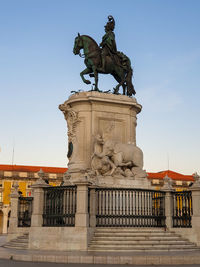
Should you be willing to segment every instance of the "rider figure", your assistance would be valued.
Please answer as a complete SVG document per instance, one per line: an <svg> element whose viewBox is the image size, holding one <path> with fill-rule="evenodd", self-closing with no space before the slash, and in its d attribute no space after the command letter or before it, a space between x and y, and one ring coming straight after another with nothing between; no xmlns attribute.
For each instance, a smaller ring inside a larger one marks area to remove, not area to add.
<svg viewBox="0 0 200 267"><path fill-rule="evenodd" d="M109 56L114 59L114 55L116 55L117 51L117 49L115 39L115 35L113 31L115 27L115 22L113 17L112 16L108 16L108 21L106 25L105 26L104 25L106 34L103 36L102 41L100 44L100 47L102 47L101 58L102 56L102 70L104 73L105 69L106 56Z"/></svg>

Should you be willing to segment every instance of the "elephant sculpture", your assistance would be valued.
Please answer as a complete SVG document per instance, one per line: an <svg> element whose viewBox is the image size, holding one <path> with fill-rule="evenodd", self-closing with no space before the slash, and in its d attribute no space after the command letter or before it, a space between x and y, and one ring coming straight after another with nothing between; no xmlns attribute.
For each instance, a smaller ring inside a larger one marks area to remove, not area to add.
<svg viewBox="0 0 200 267"><path fill-rule="evenodd" d="M109 158L112 164L110 164L111 169L110 174L111 175L113 174L117 167L127 167L130 169L134 168L132 167L137 167L137 168L142 170L143 168L143 153L141 149L135 145L133 144L125 144L111 140L110 139L103 142L102 147L102 151L101 153L95 152L94 155L100 159L104 159L105 157Z"/></svg>

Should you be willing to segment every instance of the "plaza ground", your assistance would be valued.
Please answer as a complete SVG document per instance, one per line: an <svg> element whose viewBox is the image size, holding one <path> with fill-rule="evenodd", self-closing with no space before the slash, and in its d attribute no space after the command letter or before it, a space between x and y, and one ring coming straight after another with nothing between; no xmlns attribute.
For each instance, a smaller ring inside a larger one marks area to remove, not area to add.
<svg viewBox="0 0 200 267"><path fill-rule="evenodd" d="M0 260L0 267L39 267L66 267L66 264L52 263L44 263L26 262L17 261L7 260ZM67 264L67 267L105 267L105 265L103 264L81 264ZM107 267L124 267L130 266L132 265L115 265L108 264ZM137 267L150 267L153 265L142 265L144 266L138 265L133 265L132 266ZM185 267L199 267L200 265L200 264L196 265L185 265ZM160 265L157 267L168 267L168 265ZM181 265L171 265L171 267L178 267Z"/></svg>
<svg viewBox="0 0 200 267"><path fill-rule="evenodd" d="M92 266L96 267L105 266L120 267L133 265L134 266L150 266L155 265L164 267L165 266L179 266L183 265L186 267L193 266L195 263L195 266L200 266L200 251L192 252L154 252L149 253L117 252L83 252L75 251L71 252L31 250L26 250L8 249L1 246L6 243L6 235L0 235L0 267L10 267L14 266L27 267L37 266L44 267L49 266L62 267L66 266L66 262L68 267L85 266Z"/></svg>

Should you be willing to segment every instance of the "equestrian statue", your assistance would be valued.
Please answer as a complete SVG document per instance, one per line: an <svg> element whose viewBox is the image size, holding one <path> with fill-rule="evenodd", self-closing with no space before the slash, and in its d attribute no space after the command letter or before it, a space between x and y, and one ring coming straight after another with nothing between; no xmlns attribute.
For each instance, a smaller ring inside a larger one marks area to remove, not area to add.
<svg viewBox="0 0 200 267"><path fill-rule="evenodd" d="M121 52L117 51L117 46L116 46L114 30L115 26L115 21L112 16L108 16L108 21L105 27L105 34L102 39L100 46L89 36L85 35L80 35L79 32L75 40L73 51L75 55L79 54L80 56L85 58L84 62L86 67L80 74L81 77L84 83L91 84L91 82L85 79L84 75L88 74L95 79L94 88L95 91L99 91L98 86L98 74L111 74L115 78L118 83L113 92L115 94L119 94L119 89L121 85L123 89L123 94L129 96L135 95L135 91L132 82L133 71L131 67L131 63L129 58ZM80 50L83 49L83 55L81 55Z"/></svg>

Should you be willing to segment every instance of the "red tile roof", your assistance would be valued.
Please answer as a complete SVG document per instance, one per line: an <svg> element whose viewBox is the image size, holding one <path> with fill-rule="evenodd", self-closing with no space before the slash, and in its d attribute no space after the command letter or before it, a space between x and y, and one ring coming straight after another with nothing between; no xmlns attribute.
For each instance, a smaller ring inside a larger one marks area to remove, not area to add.
<svg viewBox="0 0 200 267"><path fill-rule="evenodd" d="M187 181L194 181L193 175L185 175L169 170L165 170L167 171L163 171L156 173L152 173L148 172L147 175L148 173L148 178L151 179L163 179L166 175L172 179L172 180Z"/></svg>
<svg viewBox="0 0 200 267"><path fill-rule="evenodd" d="M0 163L0 170L3 171L10 171L29 172L38 172L41 168L44 172L49 173L63 173L67 171L67 168L55 167L36 166L32 166L16 165L1 165ZM156 173L148 172L148 178L151 179L158 179L162 180L166 175L172 179L174 180L185 181L194 181L193 175L184 175L170 170L167 170L159 172Z"/></svg>
<svg viewBox="0 0 200 267"><path fill-rule="evenodd" d="M37 172L41 169L46 173L63 173L67 171L67 168L53 167L36 166L32 166L16 165L0 165L0 170L3 171L10 171L27 172Z"/></svg>

